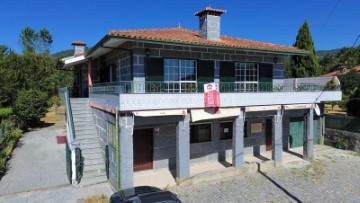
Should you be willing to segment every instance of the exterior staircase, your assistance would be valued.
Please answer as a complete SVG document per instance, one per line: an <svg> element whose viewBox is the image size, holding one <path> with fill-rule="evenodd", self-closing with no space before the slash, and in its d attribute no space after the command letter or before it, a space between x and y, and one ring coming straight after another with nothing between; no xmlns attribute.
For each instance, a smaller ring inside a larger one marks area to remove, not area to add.
<svg viewBox="0 0 360 203"><path fill-rule="evenodd" d="M95 121L93 117L93 113L91 108L89 105L89 98L70 98L71 105L76 138L80 143L80 147L84 160L83 175L79 184L81 186L90 185L108 181L107 180L105 166L103 155L99 142L98 134Z"/></svg>

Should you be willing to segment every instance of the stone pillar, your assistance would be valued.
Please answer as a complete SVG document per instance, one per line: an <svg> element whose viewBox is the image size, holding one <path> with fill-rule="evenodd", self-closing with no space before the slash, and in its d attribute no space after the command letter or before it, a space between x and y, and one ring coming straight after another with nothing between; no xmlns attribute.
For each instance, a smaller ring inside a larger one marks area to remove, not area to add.
<svg viewBox="0 0 360 203"><path fill-rule="evenodd" d="M93 85L92 80L92 58L89 58L88 63L88 86L92 86Z"/></svg>
<svg viewBox="0 0 360 203"><path fill-rule="evenodd" d="M233 167L238 168L239 168L243 167L244 157L244 124L245 120L244 113L242 110L241 113L235 120L233 124L233 137L232 142L233 140L232 147L232 163Z"/></svg>
<svg viewBox="0 0 360 203"><path fill-rule="evenodd" d="M272 147L273 146L272 154L272 158L275 162L281 162L282 160L282 155L283 145L282 141L283 131L283 116L281 110L282 109L278 110L277 115L274 116L272 120L273 126Z"/></svg>
<svg viewBox="0 0 360 203"><path fill-rule="evenodd" d="M179 121L176 130L176 177L180 180L181 180L190 176L190 115L185 115L187 116L184 116L183 120Z"/></svg>
<svg viewBox="0 0 360 203"><path fill-rule="evenodd" d="M312 160L314 156L313 155L313 108L310 108L309 113L306 114L306 129L304 137L304 142L303 151L304 159L308 160Z"/></svg>
<svg viewBox="0 0 360 203"><path fill-rule="evenodd" d="M133 115L131 114L124 114L126 115L121 115L119 118L119 125L120 129L119 136L119 159L118 163L120 163L120 189L125 189L133 187L134 183L133 160L133 134L134 122Z"/></svg>

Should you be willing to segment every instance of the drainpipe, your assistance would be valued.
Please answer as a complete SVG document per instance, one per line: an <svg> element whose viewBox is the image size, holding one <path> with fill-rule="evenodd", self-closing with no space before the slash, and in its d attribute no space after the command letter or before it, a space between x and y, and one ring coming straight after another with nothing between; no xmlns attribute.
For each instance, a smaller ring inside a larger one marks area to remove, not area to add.
<svg viewBox="0 0 360 203"><path fill-rule="evenodd" d="M116 110L116 114L115 112L116 116L116 190L119 191L120 187L119 185L120 171L119 153L119 129L120 131L119 126L119 112L117 107Z"/></svg>

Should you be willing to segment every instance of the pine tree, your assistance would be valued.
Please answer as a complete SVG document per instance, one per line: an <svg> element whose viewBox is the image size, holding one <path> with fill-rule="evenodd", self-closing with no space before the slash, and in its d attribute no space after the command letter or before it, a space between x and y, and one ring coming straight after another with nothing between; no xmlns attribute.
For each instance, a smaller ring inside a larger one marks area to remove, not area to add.
<svg viewBox="0 0 360 203"><path fill-rule="evenodd" d="M307 21L306 20L299 30L296 39L296 41L293 46L297 47L297 48L309 51L310 54L306 56L293 56L291 57L288 69L286 72L286 76L289 78L293 78L312 77L317 76L321 73L320 66L317 59L313 41L310 33L310 29Z"/></svg>

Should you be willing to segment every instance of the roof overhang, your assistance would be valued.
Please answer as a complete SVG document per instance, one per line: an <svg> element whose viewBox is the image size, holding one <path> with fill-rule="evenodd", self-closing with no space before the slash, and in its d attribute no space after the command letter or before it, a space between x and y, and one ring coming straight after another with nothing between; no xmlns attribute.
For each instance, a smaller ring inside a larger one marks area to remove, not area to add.
<svg viewBox="0 0 360 203"><path fill-rule="evenodd" d="M92 48L90 49L86 55L87 58L96 58L105 54L106 54L113 50L112 49L108 47L112 47L114 48L118 47L122 44L127 41L129 41L128 39L118 38L120 37L115 37L110 35L106 35Z"/></svg>
<svg viewBox="0 0 360 203"><path fill-rule="evenodd" d="M76 65L86 62L86 59L84 55L79 55L81 56L72 56L60 59L58 62L57 67L61 69L68 69Z"/></svg>
<svg viewBox="0 0 360 203"><path fill-rule="evenodd" d="M177 45L182 45L198 47L214 48L223 49L240 50L250 52L254 52L289 56L291 55L306 56L310 54L308 51L302 50L298 52L284 51L274 50L256 49L236 47L220 46L216 46L200 44L187 42L165 41L153 39L134 38L128 37L118 36L106 35L92 48L87 52L86 57L89 58L96 58L102 55L106 54L112 50L109 46L115 48L127 41L134 41L152 43L162 44Z"/></svg>

